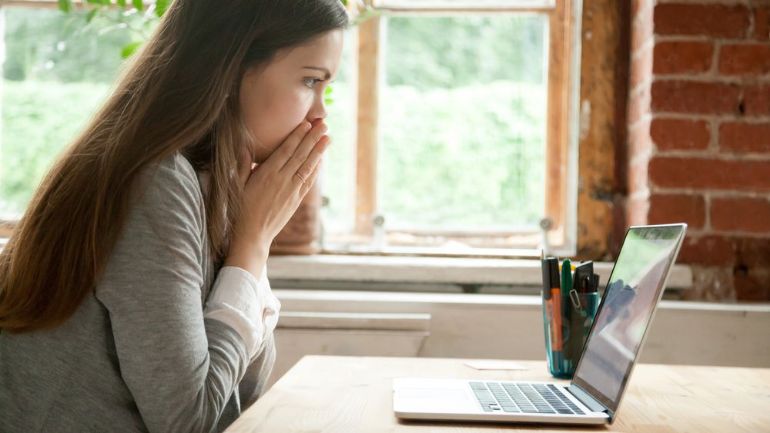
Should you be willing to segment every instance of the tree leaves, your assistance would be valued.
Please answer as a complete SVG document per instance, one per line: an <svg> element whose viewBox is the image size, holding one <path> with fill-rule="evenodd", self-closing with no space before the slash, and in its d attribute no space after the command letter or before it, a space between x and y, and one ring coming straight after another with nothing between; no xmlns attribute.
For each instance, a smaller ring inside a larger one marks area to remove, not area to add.
<svg viewBox="0 0 770 433"><path fill-rule="evenodd" d="M155 8L155 12L158 17L162 17L169 5L169 0L156 0Z"/></svg>
<svg viewBox="0 0 770 433"><path fill-rule="evenodd" d="M333 95L333 89L331 85L330 85L325 88L324 93L324 101L326 105L332 105L334 100Z"/></svg>
<svg viewBox="0 0 770 433"><path fill-rule="evenodd" d="M57 1L58 5L58 8L62 11L66 13L71 11L72 7L72 0L59 0Z"/></svg>
<svg viewBox="0 0 770 433"><path fill-rule="evenodd" d="M142 42L133 42L124 46L121 51L121 56L124 60L125 59L129 57L135 53L142 44Z"/></svg>
<svg viewBox="0 0 770 433"><path fill-rule="evenodd" d="M90 10L86 16L86 22L89 23L92 21L99 11L99 8L95 8L91 10Z"/></svg>

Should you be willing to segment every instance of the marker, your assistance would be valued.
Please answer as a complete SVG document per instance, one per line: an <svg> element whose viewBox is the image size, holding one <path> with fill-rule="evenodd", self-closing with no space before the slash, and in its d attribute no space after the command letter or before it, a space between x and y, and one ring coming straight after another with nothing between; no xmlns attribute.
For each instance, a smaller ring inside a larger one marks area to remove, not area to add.
<svg viewBox="0 0 770 433"><path fill-rule="evenodd" d="M550 298L551 310L551 319L552 349L555 359L560 359L563 345L562 324L561 299L561 292L559 282L559 266L557 258L551 257L546 259L548 274L548 285Z"/></svg>
<svg viewBox="0 0 770 433"><path fill-rule="evenodd" d="M564 291L569 292L573 287L572 271L572 267L571 263L569 259L565 259L563 262L561 272L561 287Z"/></svg>

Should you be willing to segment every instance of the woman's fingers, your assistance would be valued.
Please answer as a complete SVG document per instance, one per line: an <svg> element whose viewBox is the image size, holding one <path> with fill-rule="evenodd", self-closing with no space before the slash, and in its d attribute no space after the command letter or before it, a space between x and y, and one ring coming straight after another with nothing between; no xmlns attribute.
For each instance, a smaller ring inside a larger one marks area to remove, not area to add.
<svg viewBox="0 0 770 433"><path fill-rule="evenodd" d="M292 155L285 164L282 169L290 173L293 173L299 170L302 165L308 161L309 156L318 142L328 130L327 126L322 121L318 121L302 140L296 148ZM309 171L305 174L310 175Z"/></svg>
<svg viewBox="0 0 770 433"><path fill-rule="evenodd" d="M311 188L319 174L319 163L330 142L329 137L324 135L326 128L320 119L310 128L309 122L304 128L300 124L272 155L255 169L247 170L246 161L239 161L238 169L240 178L244 179L248 170L247 187L243 199L242 213L235 231L246 246L256 243L263 246L268 244L277 235L294 213L301 200ZM249 157L247 166L251 169L251 161Z"/></svg>
<svg viewBox="0 0 770 433"><path fill-rule="evenodd" d="M320 171L321 164L317 164L315 168L307 180L300 188L300 197L302 200L305 196L313 186L316 181Z"/></svg>
<svg viewBox="0 0 770 433"><path fill-rule="evenodd" d="M294 172L294 178L299 180L302 183L306 185L311 185L312 183L311 179L318 166L325 151L330 143L330 138L327 136L323 136L311 150L305 159L305 162Z"/></svg>
<svg viewBox="0 0 770 433"><path fill-rule="evenodd" d="M271 155L268 160L275 164L279 170L287 163L295 152L297 148L311 129L312 125L308 121L303 121L295 129Z"/></svg>

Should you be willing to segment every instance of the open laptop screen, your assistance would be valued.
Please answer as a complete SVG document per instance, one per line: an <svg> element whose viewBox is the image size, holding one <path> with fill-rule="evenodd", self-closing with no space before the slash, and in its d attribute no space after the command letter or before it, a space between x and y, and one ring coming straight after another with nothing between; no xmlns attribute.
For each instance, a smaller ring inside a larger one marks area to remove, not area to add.
<svg viewBox="0 0 770 433"><path fill-rule="evenodd" d="M634 227L628 230L619 256L612 271L601 305L572 382L589 392L613 412L617 410L618 404L637 356L655 306L660 297L666 277L678 251L686 226L682 225Z"/></svg>

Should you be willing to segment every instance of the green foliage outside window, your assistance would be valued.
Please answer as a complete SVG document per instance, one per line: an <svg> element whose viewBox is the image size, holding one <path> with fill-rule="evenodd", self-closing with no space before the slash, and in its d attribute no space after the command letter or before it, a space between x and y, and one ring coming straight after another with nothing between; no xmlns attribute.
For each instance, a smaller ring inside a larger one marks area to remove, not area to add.
<svg viewBox="0 0 770 433"><path fill-rule="evenodd" d="M426 17L395 17L387 19L386 63L380 122L382 137L379 162L381 208L388 222L396 225L485 227L535 225L542 212L543 159L545 128L545 103L544 20L536 15ZM160 1L138 11L130 0L123 8L108 8L109 0L90 0L91 9L71 8L71 2L62 0L60 6L71 11L5 7L5 58L2 89L2 132L0 146L0 213L18 217L51 162L83 127L108 94L125 58L146 38L167 3ZM352 48L348 40L340 73L328 98L334 98L328 121L335 141L326 158L324 192L330 199L329 214L331 226L343 229L352 218L355 129Z"/></svg>

